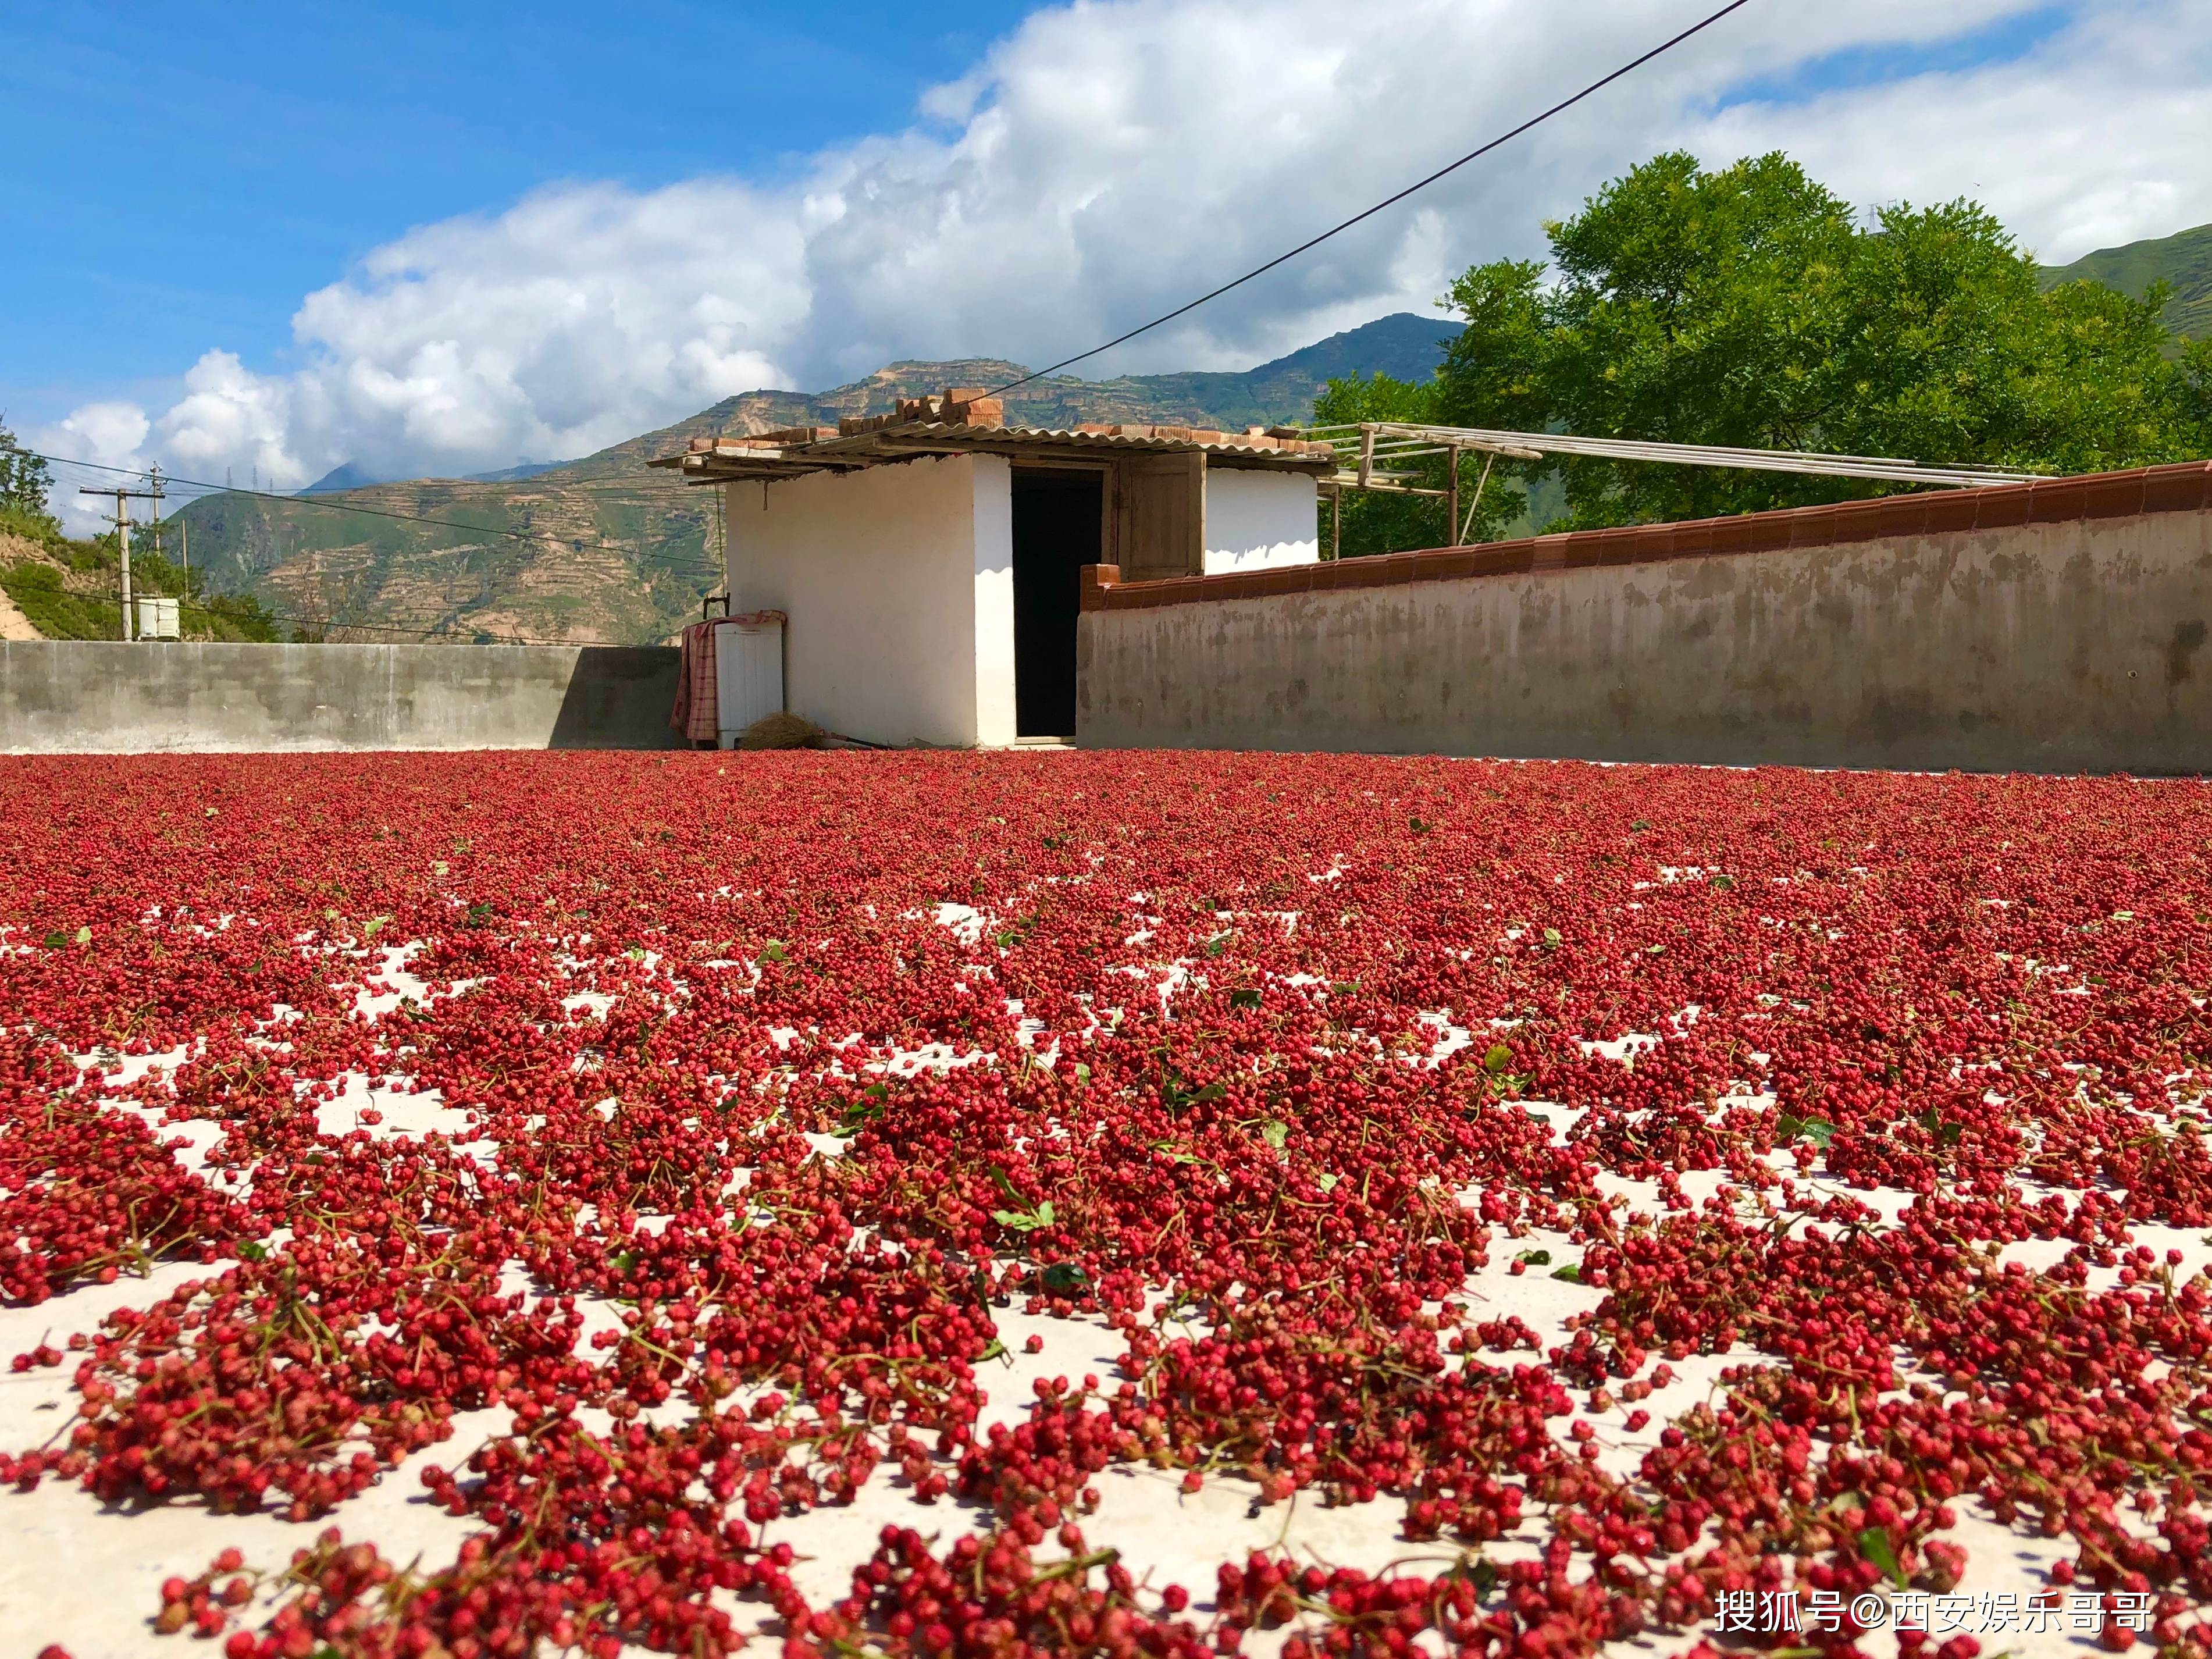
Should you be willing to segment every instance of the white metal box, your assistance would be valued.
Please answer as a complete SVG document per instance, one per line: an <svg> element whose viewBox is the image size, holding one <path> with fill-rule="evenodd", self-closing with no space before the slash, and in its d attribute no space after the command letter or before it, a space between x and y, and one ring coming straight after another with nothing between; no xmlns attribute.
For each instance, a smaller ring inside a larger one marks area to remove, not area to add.
<svg viewBox="0 0 2212 1659"><path fill-rule="evenodd" d="M716 624L714 637L719 746L729 749L749 726L784 708L784 614L776 611L737 615Z"/></svg>
<svg viewBox="0 0 2212 1659"><path fill-rule="evenodd" d="M179 601L175 597L141 596L137 599L137 631L138 638L152 640L175 640L180 637Z"/></svg>

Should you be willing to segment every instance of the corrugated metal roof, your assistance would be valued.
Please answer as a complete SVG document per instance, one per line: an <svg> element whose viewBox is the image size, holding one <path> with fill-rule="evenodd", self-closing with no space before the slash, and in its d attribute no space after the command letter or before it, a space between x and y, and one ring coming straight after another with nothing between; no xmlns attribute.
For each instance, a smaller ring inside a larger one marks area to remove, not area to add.
<svg viewBox="0 0 2212 1659"><path fill-rule="evenodd" d="M1276 437L1260 431L1231 434L1213 429L1142 424L1087 424L1068 428L995 428L979 425L942 425L921 428L955 437L988 441L998 438L1015 441L1050 441L1109 447L1231 453L1289 460L1334 459L1333 446L1301 438ZM903 428L891 428L884 435L902 432Z"/></svg>
<svg viewBox="0 0 2212 1659"><path fill-rule="evenodd" d="M1322 473L1335 471L1335 451L1328 444L1261 429L1232 434L1212 428L1139 423L1088 423L1062 429L926 420L844 422L857 431L806 427L756 435L695 439L685 452L654 459L649 465L680 471L692 482L787 477L822 471L845 471L914 459L924 454L1008 451L1042 459L1105 452L1201 453L1241 465Z"/></svg>

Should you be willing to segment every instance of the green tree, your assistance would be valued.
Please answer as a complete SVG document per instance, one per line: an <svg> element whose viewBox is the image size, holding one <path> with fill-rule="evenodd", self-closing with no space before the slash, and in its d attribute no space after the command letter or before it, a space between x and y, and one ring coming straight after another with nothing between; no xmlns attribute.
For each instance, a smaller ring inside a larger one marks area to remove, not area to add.
<svg viewBox="0 0 2212 1659"><path fill-rule="evenodd" d="M1468 320L1431 386L1391 388L1381 398L1371 383L1333 383L1321 419L1388 419L1394 402L1449 424L1744 447L1856 453L2063 474L2196 458L2212 452L2212 345L2177 351L2158 314L2168 295L2157 287L2137 301L2091 281L2038 292L2036 265L1992 216L1972 202L1885 209L1869 223L1785 156L1771 154L1708 173L1687 153L1662 155L1603 188L1574 218L1547 225L1551 265L1505 260L1474 267L1455 282L1446 303ZM1507 466L1501 503L1525 489L1547 529L1698 518L1882 494L1895 485L1795 475L1582 459ZM1368 515L1383 545L1419 525Z"/></svg>
<svg viewBox="0 0 2212 1659"><path fill-rule="evenodd" d="M13 432L0 422L0 527L36 540L49 541L59 537L59 526L50 512L51 475L45 459L20 447Z"/></svg>

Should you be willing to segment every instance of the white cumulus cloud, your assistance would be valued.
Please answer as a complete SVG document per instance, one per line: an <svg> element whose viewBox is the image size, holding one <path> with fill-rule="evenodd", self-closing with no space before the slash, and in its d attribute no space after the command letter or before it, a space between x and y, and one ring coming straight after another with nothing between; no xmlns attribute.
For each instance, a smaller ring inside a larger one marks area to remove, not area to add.
<svg viewBox="0 0 2212 1659"><path fill-rule="evenodd" d="M108 403L79 409L48 441L118 465L155 458L191 477L226 466L293 488L349 459L379 475L467 471L588 452L754 386L821 387L904 356L1001 356L1041 366L1163 312L1354 212L1682 27L1703 9L1675 0L1593 0L1569 9L1501 0L1401 0L1382 27L1358 27L1324 0L1087 0L1034 15L957 81L925 94L908 128L820 153L781 183L707 177L642 191L596 182L550 185L505 209L411 230L302 302L293 321L303 368L261 374L211 342L176 405L155 416ZM1983 199L2048 260L2212 218L2212 43L2194 0L2105 0L2026 54L1919 75L1862 73L1857 83L1804 95L1759 90L2045 10L2037 0L1864 0L1847 8L1758 1L1694 40L1409 203L1083 372L1243 366L1393 309L1427 309L1455 271L1481 258L1541 252L1540 223L1659 149L1687 146L1711 163L1783 148L1856 201Z"/></svg>
<svg viewBox="0 0 2212 1659"><path fill-rule="evenodd" d="M2167 234L2212 220L2212 13L2186 0L2106 0L2072 27L2019 58L1966 73L1920 75L1829 94L1801 104L1747 103L1728 109L1706 124L1695 147L1709 156L1785 149L1826 184L1858 201L1929 203L1970 196L1988 204L2045 264L2064 264L2097 248Z"/></svg>

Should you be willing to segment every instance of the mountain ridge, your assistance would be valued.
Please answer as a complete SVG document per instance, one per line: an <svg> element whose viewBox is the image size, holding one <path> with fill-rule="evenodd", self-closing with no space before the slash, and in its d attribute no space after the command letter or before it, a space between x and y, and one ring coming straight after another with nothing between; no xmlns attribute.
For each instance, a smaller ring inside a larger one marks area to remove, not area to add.
<svg viewBox="0 0 2212 1659"><path fill-rule="evenodd" d="M2156 280L2171 283L2174 291L2161 311L2160 319L2171 331L2193 340L2212 337L2212 224L2205 224L2161 237L2096 250L2063 267L2041 267L2038 274L2045 289L2081 279L2096 280L2139 300Z"/></svg>
<svg viewBox="0 0 2212 1659"><path fill-rule="evenodd" d="M753 390L572 461L457 478L392 481L283 498L224 492L187 505L194 561L225 586L251 592L309 632L335 638L533 639L591 644L663 639L690 616L720 571L712 541L712 497L644 465L700 435L738 434L891 411L897 399L958 385L1000 386L1027 376L1025 368L1003 359L967 358L943 361L903 360L823 392ZM1230 428L1305 420L1327 380L1358 372L1425 380L1459 325L1398 313L1323 339L1246 371L1195 371L1091 381L1062 374L1030 381L1006 395L1009 423L1059 428L1091 421L1154 422ZM477 532L417 522L425 518L464 522Z"/></svg>
<svg viewBox="0 0 2212 1659"><path fill-rule="evenodd" d="M349 461L333 468L314 482L294 493L300 497L316 495L342 494L353 489L369 487L381 482L368 473L356 462Z"/></svg>

